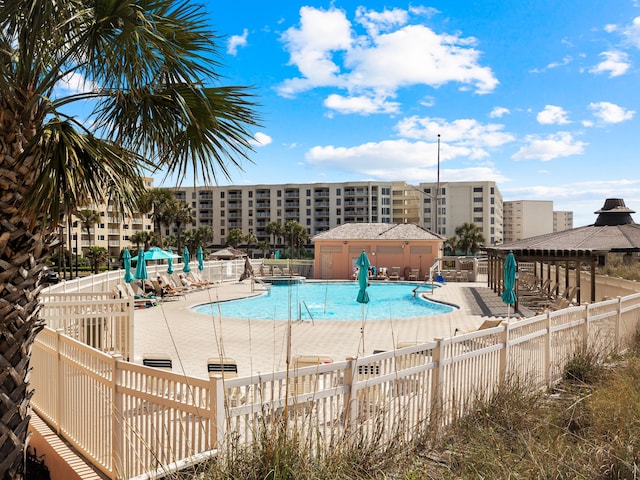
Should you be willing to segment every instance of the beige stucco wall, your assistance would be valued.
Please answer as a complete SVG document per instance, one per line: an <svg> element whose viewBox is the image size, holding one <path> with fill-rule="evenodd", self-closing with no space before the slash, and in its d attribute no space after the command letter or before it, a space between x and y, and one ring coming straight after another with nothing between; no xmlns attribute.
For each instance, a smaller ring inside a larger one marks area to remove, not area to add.
<svg viewBox="0 0 640 480"><path fill-rule="evenodd" d="M438 240L394 240L390 241L362 240L316 240L314 247L315 257L314 271L316 279L348 279L352 277L354 263L364 249L367 254L371 265L376 267L378 271L382 267L386 267L390 273L393 267L399 267L401 276L408 276L408 271L412 269L420 269L420 279L423 279L439 255L442 241Z"/></svg>

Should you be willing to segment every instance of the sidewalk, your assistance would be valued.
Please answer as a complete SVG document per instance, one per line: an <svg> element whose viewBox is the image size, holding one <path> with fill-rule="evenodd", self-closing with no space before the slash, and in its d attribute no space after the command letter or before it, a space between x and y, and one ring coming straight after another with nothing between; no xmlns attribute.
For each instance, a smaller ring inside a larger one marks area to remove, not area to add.
<svg viewBox="0 0 640 480"><path fill-rule="evenodd" d="M243 297L261 292L251 292L251 282L233 282L186 294L186 300L165 301L156 307L136 311L134 326L134 361L140 364L144 353L167 353L173 358L173 370L192 376L207 378L206 360L211 357L232 357L237 363L240 376L276 371L285 369L289 334L288 321L277 321L223 318L194 313L190 308L201 304ZM453 336L457 328L464 331L476 329L486 317L507 317L507 307L496 293L481 283L450 283L434 291L432 299L460 306L459 310L448 314L409 319L367 321L363 327L361 321L295 321L291 324L290 347L291 355L326 355L338 360L357 355L364 335L364 354L370 354L375 350L389 350L401 342L426 342L435 338Z"/></svg>

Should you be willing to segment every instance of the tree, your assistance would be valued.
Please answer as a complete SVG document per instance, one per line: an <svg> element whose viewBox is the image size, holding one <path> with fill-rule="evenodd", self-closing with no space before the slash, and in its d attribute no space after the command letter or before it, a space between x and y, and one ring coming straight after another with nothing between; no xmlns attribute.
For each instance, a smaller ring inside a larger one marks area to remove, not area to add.
<svg viewBox="0 0 640 480"><path fill-rule="evenodd" d="M129 237L129 241L136 246L136 250L139 250L142 244L144 246L145 250L149 249L151 238L150 232L142 231L138 231Z"/></svg>
<svg viewBox="0 0 640 480"><path fill-rule="evenodd" d="M445 255L456 255L456 252L458 248L458 240L457 236L450 236L452 237L448 237L446 241L444 242L443 247Z"/></svg>
<svg viewBox="0 0 640 480"><path fill-rule="evenodd" d="M173 215L173 219L172 219L176 226L177 232L177 245L179 251L182 247L181 237L182 231L182 226L193 222L194 218L193 212L190 205L180 202L178 206Z"/></svg>
<svg viewBox="0 0 640 480"><path fill-rule="evenodd" d="M270 221L265 227L265 231L269 236L273 236L273 246L277 246L278 242L276 241L283 236L284 232L284 228L282 224L274 221Z"/></svg>
<svg viewBox="0 0 640 480"><path fill-rule="evenodd" d="M465 223L455 228L455 233L459 238L456 244L458 249L465 254L470 254L475 255L481 248L485 241L484 237L476 225L471 223Z"/></svg>
<svg viewBox="0 0 640 480"><path fill-rule="evenodd" d="M294 249L296 258L299 258L300 254L300 250L307 242L309 237L305 228L297 222L293 221L287 221L284 226L284 236L286 237L291 257L294 257Z"/></svg>
<svg viewBox="0 0 640 480"><path fill-rule="evenodd" d="M100 214L96 210L90 209L85 209L77 212L76 216L78 217L82 227L86 229L86 231L89 241L89 247L93 247L92 237L91 233L91 229L100 221ZM80 252L76 252L77 255Z"/></svg>
<svg viewBox="0 0 640 480"><path fill-rule="evenodd" d="M154 231L158 238L158 246L164 249L162 237L162 225L170 222L172 217L172 212L177 209L177 201L172 191L165 188L156 188L146 192L140 199L138 204L139 208L142 213L151 213L151 218L154 224Z"/></svg>
<svg viewBox="0 0 640 480"><path fill-rule="evenodd" d="M237 228L232 228L229 232L226 238L226 244L233 248L237 248L240 244L244 242L245 235L243 233L241 229Z"/></svg>
<svg viewBox="0 0 640 480"><path fill-rule="evenodd" d="M109 258L108 252L105 248L101 247L90 247L87 251L85 255L87 258L91 260L92 269L93 273L98 274L100 270L100 266Z"/></svg>
<svg viewBox="0 0 640 480"><path fill-rule="evenodd" d="M83 205L109 203L119 212L133 212L145 189L142 175L160 171L182 182L188 174L202 183L215 184L220 173L230 180L230 168L240 167L252 151L250 127L257 126L256 105L248 88L220 85L217 38L207 25L208 16L202 7L186 0L157 0L153 2L97 2L86 0L13 0L0 2L0 184L0 272L3 287L0 293L0 349L2 372L0 384L0 479L21 477L29 416L29 360L35 336L45 326L39 315L40 280L46 260L59 241L54 234L62 212L73 212ZM74 104L86 110L75 116ZM81 86L75 91L69 90L71 85Z"/></svg>

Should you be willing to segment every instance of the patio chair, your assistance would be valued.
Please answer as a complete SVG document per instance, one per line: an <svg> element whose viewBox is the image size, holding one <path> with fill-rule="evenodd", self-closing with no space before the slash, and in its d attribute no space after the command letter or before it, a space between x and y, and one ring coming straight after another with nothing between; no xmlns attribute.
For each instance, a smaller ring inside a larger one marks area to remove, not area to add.
<svg viewBox="0 0 640 480"><path fill-rule="evenodd" d="M236 378L238 375L238 368L237 363L234 359L225 357L218 357L216 358L209 358L207 361L207 371L211 374L219 374L224 379ZM230 389L228 396L224 398L226 406L234 407L246 402L246 397L240 390L238 387Z"/></svg>
<svg viewBox="0 0 640 480"><path fill-rule="evenodd" d="M271 271L271 266L263 264L264 265L261 265L259 272L260 276L271 276L272 272Z"/></svg>
<svg viewBox="0 0 640 480"><path fill-rule="evenodd" d="M171 357L165 354L156 353L152 354L143 354L143 365L150 367L162 369L167 370L172 370L172 361Z"/></svg>
<svg viewBox="0 0 640 480"><path fill-rule="evenodd" d="M298 369L307 367L316 366L324 364L333 363L333 358L325 355L296 355L293 359L292 363L295 377L290 380L289 387L290 395L297 397L301 395L310 394L310 399L302 401L296 400L293 406L293 411L298 414L307 414L311 412L314 403L312 396L318 391L320 376L314 373L298 376L297 373Z"/></svg>
<svg viewBox="0 0 640 480"><path fill-rule="evenodd" d="M177 300L181 297L185 298L184 292L175 290L166 283L161 284L156 280L152 280L151 282L155 289L157 295L163 300ZM170 288L166 288L162 285L166 285Z"/></svg>
<svg viewBox="0 0 640 480"><path fill-rule="evenodd" d="M388 275L389 280L395 280L395 281L399 280L400 274L400 267L394 267L396 266L392 267L391 273Z"/></svg>
<svg viewBox="0 0 640 480"><path fill-rule="evenodd" d="M129 298L133 299L134 303L134 307L139 308L145 308L157 305L157 299L155 295L151 296L148 296L136 293L133 289L129 283L125 283L123 284L117 284L115 287L119 294L120 298Z"/></svg>
<svg viewBox="0 0 640 480"><path fill-rule="evenodd" d="M409 280L419 280L419 269L411 269L410 273L409 274Z"/></svg>

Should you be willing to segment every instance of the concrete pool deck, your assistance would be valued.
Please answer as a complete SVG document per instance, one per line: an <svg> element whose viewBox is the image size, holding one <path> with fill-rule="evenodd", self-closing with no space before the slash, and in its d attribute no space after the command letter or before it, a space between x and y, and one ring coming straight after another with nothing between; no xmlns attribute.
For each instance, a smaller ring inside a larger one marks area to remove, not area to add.
<svg viewBox="0 0 640 480"><path fill-rule="evenodd" d="M176 300L167 300L154 307L135 311L134 330L134 361L141 364L143 354L168 354L173 359L173 371L196 377L208 378L206 363L209 357L230 357L237 362L239 376L284 370L286 365L287 345L287 321L279 321L222 318L218 315L208 316L191 311L191 307L205 303L228 300L252 295L250 282L224 282L208 289L190 292ZM391 350L395 344L403 342L426 342L435 338L453 336L457 328L463 331L476 329L488 317L507 317L507 308L502 299L482 282L470 283L448 283L427 296L436 300L456 305L461 309L447 314L408 319L366 321L364 328L364 354L369 355L375 350ZM350 356L362 355L361 321L293 321L291 332L291 355L327 355L338 361ZM408 283L407 288L412 290L413 286Z"/></svg>

